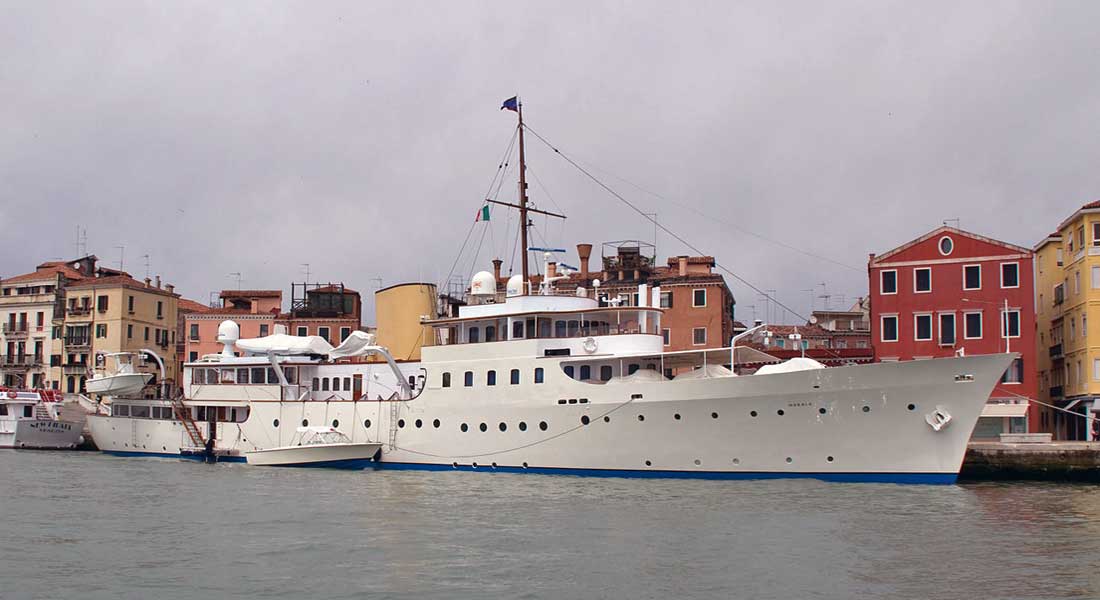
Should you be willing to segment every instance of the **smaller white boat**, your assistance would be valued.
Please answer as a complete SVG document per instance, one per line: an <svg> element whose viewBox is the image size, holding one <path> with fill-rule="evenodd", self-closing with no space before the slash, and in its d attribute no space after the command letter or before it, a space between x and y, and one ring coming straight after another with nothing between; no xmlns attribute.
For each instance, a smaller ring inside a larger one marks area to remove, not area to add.
<svg viewBox="0 0 1100 600"><path fill-rule="evenodd" d="M138 353L120 352L101 355L106 363L109 358L114 364L113 371L108 369L106 364L98 368L91 378L86 381L86 389L88 393L115 396L124 396L138 393L146 386L153 377L152 373L135 372L134 363Z"/></svg>
<svg viewBox="0 0 1100 600"><path fill-rule="evenodd" d="M73 449L83 442L82 432L84 424L83 412L77 405L66 405L62 394L54 390L19 390L0 388L0 448L51 449Z"/></svg>
<svg viewBox="0 0 1100 600"><path fill-rule="evenodd" d="M378 453L382 444L373 442L355 443L346 435L331 427L299 427L296 432L297 443L286 446L257 450L245 453L247 463L253 465L346 468L365 468Z"/></svg>

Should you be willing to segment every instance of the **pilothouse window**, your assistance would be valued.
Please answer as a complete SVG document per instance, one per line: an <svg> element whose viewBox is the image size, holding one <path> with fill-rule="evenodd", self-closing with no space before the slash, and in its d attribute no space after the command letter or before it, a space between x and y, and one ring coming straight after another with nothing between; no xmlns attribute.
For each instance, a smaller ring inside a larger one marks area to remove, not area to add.
<svg viewBox="0 0 1100 600"><path fill-rule="evenodd" d="M480 341L480 331L478 327L470 327L468 333L468 339L470 343L476 343Z"/></svg>

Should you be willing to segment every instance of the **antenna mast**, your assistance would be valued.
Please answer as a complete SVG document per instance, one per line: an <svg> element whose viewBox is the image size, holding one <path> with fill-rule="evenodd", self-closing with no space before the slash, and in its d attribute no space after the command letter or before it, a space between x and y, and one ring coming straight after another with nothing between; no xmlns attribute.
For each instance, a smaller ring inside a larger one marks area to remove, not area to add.
<svg viewBox="0 0 1100 600"><path fill-rule="evenodd" d="M519 148L519 212L521 229L522 265L523 294L528 294L529 278L528 260L529 256L528 245L528 225L527 192L524 137L524 130L522 114L522 104L517 95L517 105Z"/></svg>

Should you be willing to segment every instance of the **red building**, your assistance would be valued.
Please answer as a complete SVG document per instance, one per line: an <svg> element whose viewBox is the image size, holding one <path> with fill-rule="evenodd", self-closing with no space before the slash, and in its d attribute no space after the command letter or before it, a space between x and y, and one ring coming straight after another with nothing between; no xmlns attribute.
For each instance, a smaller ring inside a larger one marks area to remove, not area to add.
<svg viewBox="0 0 1100 600"><path fill-rule="evenodd" d="M868 264L871 306L871 338L877 361L926 359L951 356L961 351L968 355L1013 352L1021 354L995 388L975 432L975 437L993 437L1002 432L1037 431L1039 406L1029 401L1037 397L1033 251L1029 249L945 226L878 256L871 253Z"/></svg>

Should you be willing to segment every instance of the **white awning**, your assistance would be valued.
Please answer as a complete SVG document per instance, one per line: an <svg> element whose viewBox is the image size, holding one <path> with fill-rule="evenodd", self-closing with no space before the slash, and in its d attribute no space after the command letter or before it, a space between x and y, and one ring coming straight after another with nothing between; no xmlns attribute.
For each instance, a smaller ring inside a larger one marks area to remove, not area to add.
<svg viewBox="0 0 1100 600"><path fill-rule="evenodd" d="M984 407L980 417L1022 417L1026 416L1028 405L1023 403L1010 404L996 403L987 403Z"/></svg>

